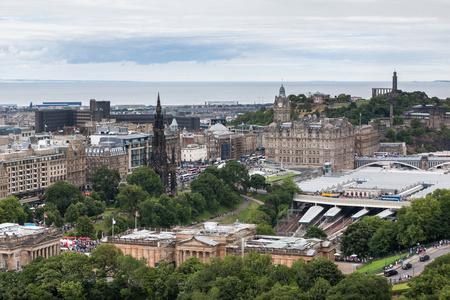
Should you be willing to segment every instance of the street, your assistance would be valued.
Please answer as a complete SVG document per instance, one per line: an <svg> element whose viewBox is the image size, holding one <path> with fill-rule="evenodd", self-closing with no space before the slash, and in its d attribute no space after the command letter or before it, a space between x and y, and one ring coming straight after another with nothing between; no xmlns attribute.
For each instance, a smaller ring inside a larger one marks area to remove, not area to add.
<svg viewBox="0 0 450 300"><path fill-rule="evenodd" d="M426 265L430 263L436 258L445 254L450 253L450 245L444 245L446 246L441 246L437 248L432 247L428 248L425 254L429 255L430 259L428 261L422 262L419 261L419 255L415 255L408 259L407 261L411 263L413 267L408 270L404 270L399 266L395 268L398 272L398 275L392 276L387 279L392 283L400 282L404 282L408 280L406 278L408 275L414 277L420 275L423 271Z"/></svg>

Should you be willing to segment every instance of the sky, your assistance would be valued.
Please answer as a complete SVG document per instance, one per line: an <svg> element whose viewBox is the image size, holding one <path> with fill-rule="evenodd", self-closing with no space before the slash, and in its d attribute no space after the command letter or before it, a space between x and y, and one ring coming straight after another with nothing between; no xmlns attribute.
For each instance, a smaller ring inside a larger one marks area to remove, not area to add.
<svg viewBox="0 0 450 300"><path fill-rule="evenodd" d="M184 81L314 81L389 80L393 69L397 70L402 80L450 80L450 0L201 0L91 0L36 0L2 1L0 3L0 79L75 80Z"/></svg>

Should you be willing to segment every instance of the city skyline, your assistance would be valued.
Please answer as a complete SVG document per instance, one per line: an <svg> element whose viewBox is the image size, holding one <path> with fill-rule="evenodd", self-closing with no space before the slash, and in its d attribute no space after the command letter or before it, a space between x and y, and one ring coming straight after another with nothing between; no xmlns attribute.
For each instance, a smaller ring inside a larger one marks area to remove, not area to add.
<svg viewBox="0 0 450 300"><path fill-rule="evenodd" d="M348 0L326 1L229 1L225 3L195 0L186 5L156 1L79 1L72 3L26 1L19 3L7 2L0 4L0 25L4 30L0 31L0 65L3 79L74 80L191 81L226 81L230 80L249 81L360 80L384 80L393 69L401 70L403 80L448 80L448 58L450 19L446 14L450 4L441 0L424 3L420 1Z"/></svg>

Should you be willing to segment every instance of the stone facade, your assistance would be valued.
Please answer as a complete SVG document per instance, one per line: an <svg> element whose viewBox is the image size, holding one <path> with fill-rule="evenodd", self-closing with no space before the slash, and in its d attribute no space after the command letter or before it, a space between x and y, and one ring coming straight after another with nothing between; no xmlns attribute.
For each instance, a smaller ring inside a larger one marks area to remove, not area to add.
<svg viewBox="0 0 450 300"><path fill-rule="evenodd" d="M124 180L128 173L128 159L127 152L124 146L106 147L108 146L98 146L96 147L90 147L86 148L86 162L89 167L87 169L87 183L91 182L92 177L95 172L102 167L107 167L110 169L119 171L120 177Z"/></svg>
<svg viewBox="0 0 450 300"><path fill-rule="evenodd" d="M379 148L380 144L380 135L378 131L374 126L370 125L363 125L355 128L355 151L358 156L370 156L377 152Z"/></svg>
<svg viewBox="0 0 450 300"><path fill-rule="evenodd" d="M61 234L59 230L33 226L23 226L16 224L8 223L0 224L0 247L0 270L5 270L12 271L19 270L26 265L38 257L42 257L46 258L60 254L60 240Z"/></svg>
<svg viewBox="0 0 450 300"><path fill-rule="evenodd" d="M310 116L304 117L297 121L289 122L290 118L287 112L290 106L289 102L285 95L284 87L280 87L280 95L275 98L274 109L274 122L267 128L263 138L263 143L266 150L266 155L267 159L286 165L294 167L323 167L325 163L330 163L334 171L353 168L354 155L355 149L355 135L353 127L345 118L319 118L314 115Z"/></svg>
<svg viewBox="0 0 450 300"><path fill-rule="evenodd" d="M64 152L60 148L52 147L34 149L30 147L29 149L15 152L1 154L0 157L0 184L3 184L0 188L1 197L5 197L9 195L15 195L19 197L33 196L42 192L42 190L56 182L67 179L67 160Z"/></svg>
<svg viewBox="0 0 450 300"><path fill-rule="evenodd" d="M84 187L86 184L86 171L87 167L86 162L86 151L85 142L81 140L72 140L69 141L65 150L67 163L67 176L66 180L70 183L80 188Z"/></svg>
<svg viewBox="0 0 450 300"><path fill-rule="evenodd" d="M278 123L290 122L290 104L289 100L286 96L285 89L283 85L282 84L279 91L279 95L275 97L274 108L273 106L274 114L274 121Z"/></svg>
<svg viewBox="0 0 450 300"><path fill-rule="evenodd" d="M316 257L323 257L334 260L335 247L329 242L316 239L308 239L272 236L266 236L260 237L255 235L256 229L255 224L243 224L237 223L230 225L219 225L213 222L207 222L200 228L175 228L171 231L152 231L146 230L130 231L121 236L109 238L107 242L113 244L126 254L138 259L145 259L149 267L156 267L161 261L171 262L178 266L191 257L195 257L206 264L211 258L218 257L222 258L227 255L242 255L243 253L254 252L271 255L273 264L282 264L290 266L296 261L300 259L308 261Z"/></svg>

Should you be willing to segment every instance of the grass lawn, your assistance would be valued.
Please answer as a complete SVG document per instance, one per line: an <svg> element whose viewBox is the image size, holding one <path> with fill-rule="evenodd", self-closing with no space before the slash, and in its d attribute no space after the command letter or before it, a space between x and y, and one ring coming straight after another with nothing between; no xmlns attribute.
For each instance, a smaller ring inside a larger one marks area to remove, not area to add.
<svg viewBox="0 0 450 300"><path fill-rule="evenodd" d="M298 175L299 174L293 173L287 173L289 174L281 175L273 175L266 178L266 180L268 183L272 183L280 181L285 179L292 178Z"/></svg>
<svg viewBox="0 0 450 300"><path fill-rule="evenodd" d="M409 289L410 288L408 284L408 283L405 282L405 283L396 284L392 286L392 291L395 292L403 292Z"/></svg>
<svg viewBox="0 0 450 300"><path fill-rule="evenodd" d="M213 218L217 215L220 215L228 212L231 209L224 207L219 207L218 211L214 213L213 213L206 211L205 211L194 219L193 221L196 222L204 222L209 220ZM242 199L241 202L237 205L239 205L242 203ZM234 207L232 210L235 209Z"/></svg>
<svg viewBox="0 0 450 300"><path fill-rule="evenodd" d="M259 205L255 202L251 201L247 208L240 212L239 214L235 215L229 215L225 217L219 221L221 224L229 224L233 223L237 220L244 223L248 222L255 211L258 209Z"/></svg>
<svg viewBox="0 0 450 300"><path fill-rule="evenodd" d="M251 197L257 199L261 201L266 202L267 200L270 196L270 194L262 194L252 193Z"/></svg>
<svg viewBox="0 0 450 300"><path fill-rule="evenodd" d="M102 214L103 219L101 219L97 220L94 224L94 227L97 232L99 231L108 232L109 230L106 225L104 220L108 218L113 214L118 214L120 213L120 209L115 207L106 207L104 212Z"/></svg>
<svg viewBox="0 0 450 300"><path fill-rule="evenodd" d="M387 265L393 264L393 263L401 258L405 257L408 255L405 253L401 254L395 255L392 256L379 259L373 261L364 265L356 270L356 272L361 273L375 274L383 271L383 267Z"/></svg>

